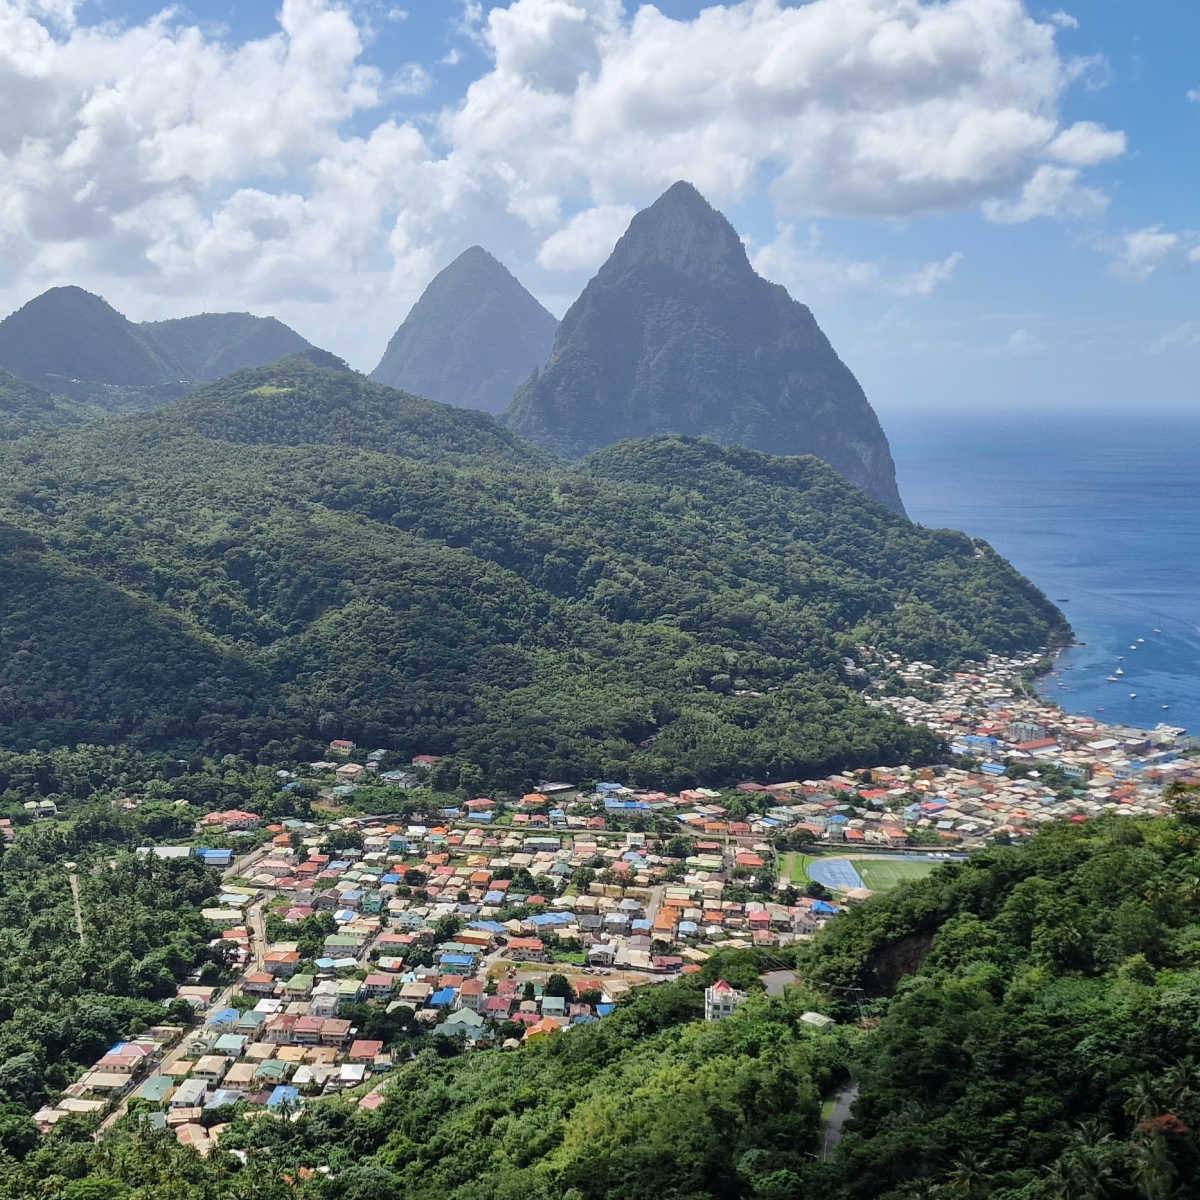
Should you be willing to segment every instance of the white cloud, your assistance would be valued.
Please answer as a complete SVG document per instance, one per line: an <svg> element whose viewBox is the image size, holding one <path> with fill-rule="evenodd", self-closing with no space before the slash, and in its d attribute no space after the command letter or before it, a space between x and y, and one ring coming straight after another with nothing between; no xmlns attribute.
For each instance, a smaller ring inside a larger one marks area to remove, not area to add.
<svg viewBox="0 0 1200 1200"><path fill-rule="evenodd" d="M1033 18L1021 0L810 0L802 6L755 0L710 6L691 19L674 19L647 4L630 14L620 0L518 0L488 9L476 0L453 6L452 27L491 59L461 101L427 121L403 121L389 107L430 88L429 66L411 62L384 72L364 63L364 32L338 0L282 0L276 33L238 44L190 24L174 9L140 23L79 24L73 0L0 0L0 299L9 309L52 282L95 286L139 316L192 308L271 303L315 340L366 358L430 271L471 241L483 241L550 290L569 292L570 273L591 270L630 212L677 178L690 178L719 205L760 192L765 178L780 222L803 222L825 214L895 217L983 206L995 220L1082 216L1104 206L1082 171L1124 151L1124 135L1087 122L1063 127L1059 104L1087 69L1059 53L1054 37L1069 21ZM798 255L796 273L897 295L924 296L951 278L959 258L902 267ZM375 6L395 22L408 10Z"/></svg>
<svg viewBox="0 0 1200 1200"><path fill-rule="evenodd" d="M1034 357L1045 352L1048 347L1040 338L1023 328L1012 332L1008 338L999 348L1000 353L1011 357L1022 358Z"/></svg>
<svg viewBox="0 0 1200 1200"><path fill-rule="evenodd" d="M1083 121L1066 128L1053 139L1047 148L1047 153L1057 161L1080 167L1095 165L1123 155L1126 149L1126 138L1124 132L1108 130L1093 122Z"/></svg>
<svg viewBox="0 0 1200 1200"><path fill-rule="evenodd" d="M985 200L983 210L988 219L998 223L1009 224L1021 223L1038 218L1088 218L1103 212L1107 205L1107 197L1097 189L1080 186L1079 181L1081 173L1079 169L1047 165L1041 165L1034 173L1014 199Z"/></svg>
<svg viewBox="0 0 1200 1200"><path fill-rule="evenodd" d="M1157 224L1123 234L1117 241L1111 265L1116 274L1139 281L1147 279L1160 268L1172 263L1189 265L1200 263L1200 234L1189 231L1181 232L1166 230Z"/></svg>
<svg viewBox="0 0 1200 1200"><path fill-rule="evenodd" d="M1072 15L1062 10L1058 10L1050 15L1049 20L1060 29L1079 29L1079 20Z"/></svg>
<svg viewBox="0 0 1200 1200"><path fill-rule="evenodd" d="M1189 102L1196 103L1200 103L1200 88L1192 88L1187 91L1186 98Z"/></svg>
<svg viewBox="0 0 1200 1200"><path fill-rule="evenodd" d="M799 299L815 295L833 295L849 291L863 291L898 297L929 296L939 287L950 281L964 256L958 251L911 269L898 271L879 261L852 259L824 250L821 228L814 225L809 227L804 238L800 240L794 227L784 226L773 241L759 249L753 256L753 266L764 277L783 284Z"/></svg>
<svg viewBox="0 0 1200 1200"><path fill-rule="evenodd" d="M607 205L585 210L577 214L543 242L537 254L537 261L540 266L552 271L581 270L595 271L611 252L616 242L624 232L635 212L631 206Z"/></svg>

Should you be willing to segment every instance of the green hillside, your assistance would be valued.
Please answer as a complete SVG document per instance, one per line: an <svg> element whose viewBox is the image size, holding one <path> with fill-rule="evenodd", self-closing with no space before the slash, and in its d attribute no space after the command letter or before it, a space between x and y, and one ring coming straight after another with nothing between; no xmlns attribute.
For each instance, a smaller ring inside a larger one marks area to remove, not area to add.
<svg viewBox="0 0 1200 1200"><path fill-rule="evenodd" d="M0 1172L1 1200L265 1200L288 1196L304 1200L614 1200L956 1200L1183 1200L1194 1195L1200 1163L1200 882L1200 820L1186 800L1178 818L1048 826L1025 848L994 848L849 911L798 953L802 984L777 998L762 995L755 951L722 952L691 978L640 988L603 1020L509 1049L420 1051L384 1083L385 1103L372 1113L337 1098L310 1102L296 1121L235 1119L210 1159L179 1146L173 1135L126 1123L97 1147L82 1126L65 1121L39 1148L27 1118L13 1109L0 1124L0 1142L15 1154ZM702 1022L702 987L722 975L751 994L732 1018ZM820 1125L850 1079L860 1089L839 1142ZM0 1089L18 1099L21 1062L0 1070ZM61 926L65 921L64 890L42 887ZM838 1020L820 1032L800 1018L813 1008ZM188 933L168 914L160 934L177 943Z"/></svg>
<svg viewBox="0 0 1200 1200"><path fill-rule="evenodd" d="M55 427L80 423L86 418L86 410L54 397L0 369L0 441L28 436Z"/></svg>
<svg viewBox="0 0 1200 1200"><path fill-rule="evenodd" d="M935 752L928 735L862 703L843 674L842 658L863 638L949 664L992 648L1033 648L1064 628L1054 608L1002 561L961 535L922 530L872 502L815 459L782 460L679 438L624 444L572 468L558 465L487 417L397 393L350 372L298 358L229 377L167 409L54 436L1 457L0 519L36 536L64 571L85 571L96 588L82 635L77 604L36 602L28 589L0 596L2 636L38 646L37 668L11 676L0 733L4 745L121 735L137 746L304 754L332 734L407 751L454 755L466 781L518 787L542 777L627 777L657 783L800 775L868 760L919 760ZM115 647L149 644L169 667L160 671L116 654L95 656L80 638ZM69 721L42 695L50 678L77 682Z"/></svg>

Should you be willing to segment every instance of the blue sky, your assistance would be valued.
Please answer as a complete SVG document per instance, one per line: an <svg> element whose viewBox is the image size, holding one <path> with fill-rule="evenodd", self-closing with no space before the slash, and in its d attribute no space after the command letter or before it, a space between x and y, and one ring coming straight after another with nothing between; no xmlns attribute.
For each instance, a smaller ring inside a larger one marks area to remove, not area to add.
<svg viewBox="0 0 1200 1200"><path fill-rule="evenodd" d="M716 6L665 0L652 9L614 0L517 0L504 4L289 0L279 6L195 0L169 10L137 0L0 0L0 308L7 312L56 282L90 286L137 320L224 308L272 313L367 370L429 277L470 243L484 243L559 315L601 262L630 215L678 177L690 178L735 222L757 267L808 304L883 416L947 410L1168 410L1193 405L1200 354L1200 223L1194 216L1200 121L1200 9L1178 0L1139 5L1103 0L1059 8L1008 0L814 0L801 6L762 0Z"/></svg>

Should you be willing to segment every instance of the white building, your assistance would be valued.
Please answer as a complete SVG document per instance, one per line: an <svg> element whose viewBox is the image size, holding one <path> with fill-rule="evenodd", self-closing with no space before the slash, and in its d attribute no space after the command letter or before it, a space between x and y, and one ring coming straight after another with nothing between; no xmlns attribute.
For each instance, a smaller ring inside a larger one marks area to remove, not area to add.
<svg viewBox="0 0 1200 1200"><path fill-rule="evenodd" d="M720 1020L732 1015L745 998L745 993L735 989L724 980L721 979L705 990L705 1020L710 1021Z"/></svg>

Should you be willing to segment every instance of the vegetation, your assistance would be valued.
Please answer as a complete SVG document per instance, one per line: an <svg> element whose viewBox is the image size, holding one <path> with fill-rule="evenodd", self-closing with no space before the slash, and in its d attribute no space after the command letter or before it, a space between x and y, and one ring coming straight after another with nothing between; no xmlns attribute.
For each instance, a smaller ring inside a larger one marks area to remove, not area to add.
<svg viewBox="0 0 1200 1200"><path fill-rule="evenodd" d="M838 1198L960 1196L1007 1200L1061 1197L1162 1198L1193 1196L1200 1147L1195 1135L1200 1116L1200 843L1189 818L1176 821L1107 820L1046 828L1025 849L994 848L862 907L837 920L815 944L803 971L853 1016L862 1000L880 1018L853 1069L862 1091L835 1161L810 1176L811 1194Z"/></svg>
<svg viewBox="0 0 1200 1200"><path fill-rule="evenodd" d="M57 399L0 369L0 442L38 433L48 428L79 423L86 419L86 409Z"/></svg>
<svg viewBox="0 0 1200 1200"><path fill-rule="evenodd" d="M800 1021L803 997L754 998L735 1018L715 1025L700 1022L702 980L649 988L601 1022L532 1042L519 1052L492 1050L442 1060L429 1050L395 1073L392 1098L373 1114L334 1100L311 1105L297 1122L235 1122L203 1171L195 1157L150 1134L126 1131L100 1146L63 1145L57 1138L0 1177L0 1197L68 1197L74 1183L86 1178L111 1178L121 1198L273 1196L281 1178L300 1179L302 1167L330 1166L330 1177L301 1182L293 1195L329 1200L387 1197L515 1200L519 1197L650 1200L749 1195L785 1200L818 1143L819 1094L836 1076L847 1053L842 1036L816 1032ZM171 1193L153 1192L172 1173L177 1178ZM245 1169L228 1151L248 1152Z"/></svg>
<svg viewBox="0 0 1200 1200"><path fill-rule="evenodd" d="M102 842L102 829L84 822L67 832L50 829L27 833L0 854L0 1156L27 1151L37 1136L29 1114L71 1082L82 1066L92 1063L118 1038L187 1014L168 1011L164 1004L190 971L209 962L218 970L224 963L208 945L214 929L199 913L217 881L196 859L169 862L119 853L111 859L91 855ZM74 863L82 936L78 929L67 863Z"/></svg>
<svg viewBox="0 0 1200 1200"><path fill-rule="evenodd" d="M334 735L411 753L443 754L437 787L524 787L543 777L621 778L662 785L801 776L865 761L922 761L937 749L928 734L862 702L841 662L863 641L950 665L988 651L1034 647L1063 629L1060 615L998 557L959 534L922 530L885 511L814 459L781 460L674 437L620 445L571 470L551 464L487 417L408 397L349 373L299 358L233 376L168 409L0 449L0 553L7 585L0 600L0 743L19 748L86 742L279 759L308 757Z"/></svg>
<svg viewBox="0 0 1200 1200"><path fill-rule="evenodd" d="M1112 1200L1176 1200L1193 1195L1200 1155L1200 807L1191 793L1179 794L1176 818L1147 821L1113 818L1044 828L1027 846L993 848L848 911L798 954L803 985L774 998L761 994L762 954L751 950L722 952L689 979L641 989L602 1021L531 1041L518 1051L421 1049L409 1011L360 1010L354 1017L394 1045L419 1049L385 1084L386 1102L372 1113L335 1098L311 1102L297 1121L243 1120L238 1114L207 1161L130 1118L98 1147L71 1121L35 1143L26 1115L45 1079L60 1083L75 1056L112 1036L88 987L95 983L133 997L162 995L175 973L169 955L199 962L202 933L141 899L204 890L198 868L129 861L83 878L87 941L78 946L59 860L74 849L25 834L0 862L5 922L31 932L20 945L5 941L3 1086L10 1106L0 1111L0 1200L102 1196L133 1200L228 1200L290 1195L305 1200L531 1197L547 1200L665 1197L669 1200L892 1200L920 1196L1015 1200L1106 1197ZM700 1022L702 987L719 976L752 993L733 1018L714 1024ZM834 1152L819 1156L834 1093L852 1077L860 1093ZM49 972L31 947L46 931L62 965ZM840 1024L819 1032L800 1019L812 1007L838 1017ZM559 974L545 990L567 996L572 985ZM122 1021L139 1018L138 998L119 1010Z"/></svg>
<svg viewBox="0 0 1200 1200"><path fill-rule="evenodd" d="M161 322L132 323L101 298L78 287L54 287L34 299L0 322L0 367L58 397L112 411L155 407L185 394L190 381L212 380L239 369L270 362L289 354L315 351L303 338L273 318L259 318L246 314L208 314ZM4 409L3 388L0 384L0 413Z"/></svg>

